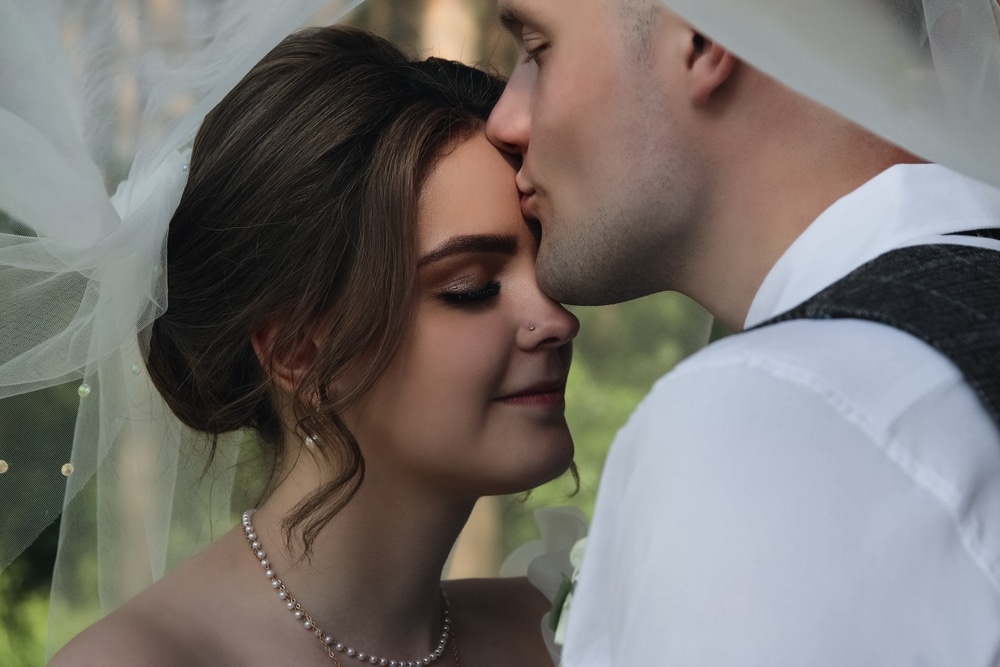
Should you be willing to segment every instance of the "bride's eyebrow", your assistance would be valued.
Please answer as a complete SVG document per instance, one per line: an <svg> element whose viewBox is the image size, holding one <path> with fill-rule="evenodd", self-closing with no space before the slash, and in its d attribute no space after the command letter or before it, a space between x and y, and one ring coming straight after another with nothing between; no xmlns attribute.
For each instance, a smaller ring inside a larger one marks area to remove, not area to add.
<svg viewBox="0 0 1000 667"><path fill-rule="evenodd" d="M460 235L449 239L422 257L418 263L418 268L456 254L471 253L496 253L508 255L516 255L518 242L515 235Z"/></svg>

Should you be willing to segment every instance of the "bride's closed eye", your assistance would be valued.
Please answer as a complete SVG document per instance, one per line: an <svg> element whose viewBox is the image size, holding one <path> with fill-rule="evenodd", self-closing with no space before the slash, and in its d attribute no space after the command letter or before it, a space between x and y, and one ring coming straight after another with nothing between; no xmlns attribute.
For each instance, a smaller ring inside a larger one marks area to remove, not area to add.
<svg viewBox="0 0 1000 667"><path fill-rule="evenodd" d="M439 293L440 298L450 305L458 307L484 306L500 294L500 283L496 280L479 287L467 287L458 285L443 289Z"/></svg>

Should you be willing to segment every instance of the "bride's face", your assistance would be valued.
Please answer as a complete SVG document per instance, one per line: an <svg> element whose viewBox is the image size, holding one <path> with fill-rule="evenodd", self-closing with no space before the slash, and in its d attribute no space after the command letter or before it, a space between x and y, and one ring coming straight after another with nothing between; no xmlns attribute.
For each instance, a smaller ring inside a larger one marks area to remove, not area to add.
<svg viewBox="0 0 1000 667"><path fill-rule="evenodd" d="M418 223L417 303L412 325L384 375L355 409L350 422L369 467L365 483L430 484L435 489L471 496L522 491L557 476L570 465L574 448L564 416L564 389L571 358L571 342L578 330L578 319L540 291L535 276L536 241L522 218L512 164L479 133L461 143L438 161L423 187Z"/></svg>

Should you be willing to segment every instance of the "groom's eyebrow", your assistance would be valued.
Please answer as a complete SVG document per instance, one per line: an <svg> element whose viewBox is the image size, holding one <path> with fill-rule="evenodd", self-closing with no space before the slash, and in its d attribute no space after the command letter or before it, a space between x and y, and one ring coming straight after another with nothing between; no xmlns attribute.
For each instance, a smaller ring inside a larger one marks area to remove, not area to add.
<svg viewBox="0 0 1000 667"><path fill-rule="evenodd" d="M532 10L525 7L521 0L499 0L498 4L499 14L499 22L503 28L519 41L521 40L523 31L526 25L532 24Z"/></svg>
<svg viewBox="0 0 1000 667"><path fill-rule="evenodd" d="M497 253L507 255L516 255L518 243L516 235L462 235L450 238L439 246L422 257L418 263L418 268L456 254L473 253Z"/></svg>
<svg viewBox="0 0 1000 667"><path fill-rule="evenodd" d="M523 21L514 9L506 5L501 11L499 17L500 24L504 29L516 38L520 38L522 33L523 25Z"/></svg>

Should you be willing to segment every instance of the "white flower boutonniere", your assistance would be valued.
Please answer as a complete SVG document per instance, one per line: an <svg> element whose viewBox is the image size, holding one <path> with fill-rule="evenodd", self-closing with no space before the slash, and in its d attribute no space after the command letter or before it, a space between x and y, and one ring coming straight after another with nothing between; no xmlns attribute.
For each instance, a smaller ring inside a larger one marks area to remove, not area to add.
<svg viewBox="0 0 1000 667"><path fill-rule="evenodd" d="M570 552L570 562L574 569L571 577L563 577L563 582L553 601L553 607L549 617L549 624L554 633L554 642L562 647L565 641L565 635L568 622L569 610L575 587L579 574L587 539L585 536L576 542Z"/></svg>
<svg viewBox="0 0 1000 667"><path fill-rule="evenodd" d="M536 509L535 518L540 530L541 538L523 545L510 554L501 567L500 576L525 576L552 604L552 610L544 615L540 623L540 630L555 664L559 664L561 648L566 630L568 611L581 563L588 526L585 514L578 508L570 507Z"/></svg>

